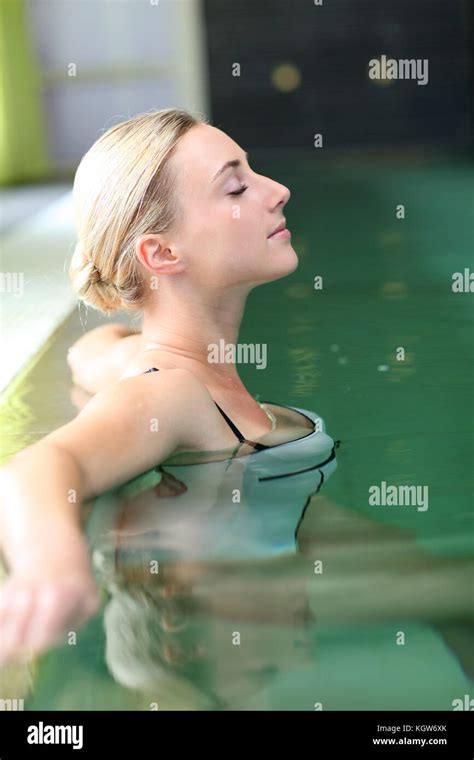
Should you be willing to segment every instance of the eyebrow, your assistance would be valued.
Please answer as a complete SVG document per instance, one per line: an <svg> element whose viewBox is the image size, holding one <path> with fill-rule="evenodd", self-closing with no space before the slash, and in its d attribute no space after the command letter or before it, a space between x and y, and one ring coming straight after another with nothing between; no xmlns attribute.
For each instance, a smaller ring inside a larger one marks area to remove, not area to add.
<svg viewBox="0 0 474 760"><path fill-rule="evenodd" d="M211 181L213 182L225 171L230 168L234 168L240 166L242 162L238 159L234 159L226 162L216 173ZM248 162L249 155L247 151L245 155Z"/></svg>

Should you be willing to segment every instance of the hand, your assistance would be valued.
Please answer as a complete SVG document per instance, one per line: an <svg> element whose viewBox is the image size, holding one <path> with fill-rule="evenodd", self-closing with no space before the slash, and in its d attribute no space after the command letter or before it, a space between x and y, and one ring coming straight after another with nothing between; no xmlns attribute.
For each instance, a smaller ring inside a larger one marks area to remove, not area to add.
<svg viewBox="0 0 474 760"><path fill-rule="evenodd" d="M100 604L99 592L89 571L67 569L60 573L42 575L38 570L31 573L13 572L0 587L0 663L9 660L26 659L34 654L38 654L55 643L65 643L64 634L79 627L98 611Z"/></svg>

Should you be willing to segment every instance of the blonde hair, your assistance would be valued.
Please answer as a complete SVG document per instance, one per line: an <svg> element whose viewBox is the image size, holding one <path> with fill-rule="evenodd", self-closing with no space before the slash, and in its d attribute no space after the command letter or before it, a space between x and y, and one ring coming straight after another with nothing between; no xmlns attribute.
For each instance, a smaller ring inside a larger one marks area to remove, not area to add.
<svg viewBox="0 0 474 760"><path fill-rule="evenodd" d="M125 586L111 589L112 595L105 608L103 620L106 637L105 661L112 678L125 687L139 692L144 696L148 694L153 701L158 703L159 709L172 710L214 710L219 708L221 701L203 686L199 686L187 672L185 661L180 664L179 659L185 658L187 649L198 636L197 630L191 632L190 641L179 641L182 637L166 633L163 627L162 606L166 600L152 599L137 588L131 592ZM166 646L174 641L179 656L176 663L169 659Z"/></svg>
<svg viewBox="0 0 474 760"><path fill-rule="evenodd" d="M135 249L136 240L141 234L166 232L178 219L181 210L173 189L174 179L169 162L170 157L181 136L196 124L208 122L202 114L196 115L183 109L169 108L139 114L110 128L97 140L83 157L76 171L73 189L74 216L78 240L70 263L69 274L74 289L80 300L93 308L106 313L122 309L133 311L140 311L145 304L147 292Z"/></svg>

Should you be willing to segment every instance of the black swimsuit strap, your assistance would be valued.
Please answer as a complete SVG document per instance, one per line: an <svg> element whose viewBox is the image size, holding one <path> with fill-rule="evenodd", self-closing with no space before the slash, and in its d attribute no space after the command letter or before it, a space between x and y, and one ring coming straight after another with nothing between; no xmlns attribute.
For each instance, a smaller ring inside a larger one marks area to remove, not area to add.
<svg viewBox="0 0 474 760"><path fill-rule="evenodd" d="M263 450L271 447L260 443L254 442L248 440L243 436L241 432L235 424L218 404L215 400L214 403L238 439L240 444L247 443L252 446L258 450ZM151 367L143 373L156 372L160 370L155 367Z"/></svg>
<svg viewBox="0 0 474 760"><path fill-rule="evenodd" d="M214 401L216 406L230 427L237 437L240 443L244 443L246 440L240 431L232 420L228 416L220 406Z"/></svg>

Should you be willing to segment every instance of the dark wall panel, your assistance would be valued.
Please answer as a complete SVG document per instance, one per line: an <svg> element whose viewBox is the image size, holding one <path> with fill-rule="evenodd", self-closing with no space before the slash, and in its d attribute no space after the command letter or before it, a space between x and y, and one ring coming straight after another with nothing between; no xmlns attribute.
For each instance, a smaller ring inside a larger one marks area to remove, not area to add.
<svg viewBox="0 0 474 760"><path fill-rule="evenodd" d="M311 144L313 133L323 132L325 148L374 145L436 145L456 148L469 145L470 135L470 77L469 42L470 0L325 0L321 7L307 0L205 0L213 121L243 145L304 146ZM382 85L368 78L368 61L383 54L396 59L428 59L428 84L419 86L414 80L395 80ZM289 92L279 91L272 83L272 70L285 61L295 66L301 77L301 85ZM232 65L238 62L242 73L237 77L232 75Z"/></svg>

